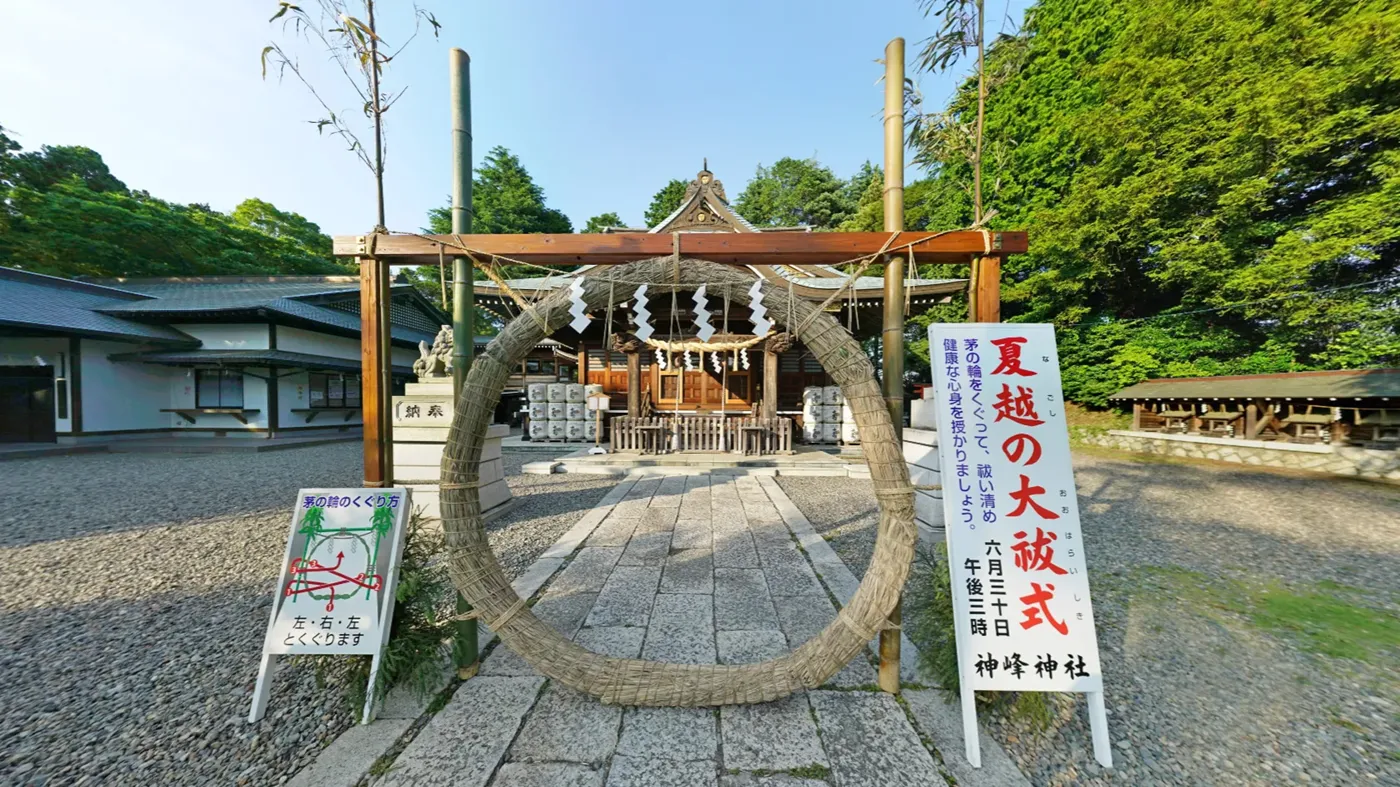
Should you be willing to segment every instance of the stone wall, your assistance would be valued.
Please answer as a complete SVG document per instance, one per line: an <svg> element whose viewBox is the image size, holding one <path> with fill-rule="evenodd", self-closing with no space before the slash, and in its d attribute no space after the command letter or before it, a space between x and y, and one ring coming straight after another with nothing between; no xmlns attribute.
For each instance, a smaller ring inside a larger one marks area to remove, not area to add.
<svg viewBox="0 0 1400 787"><path fill-rule="evenodd" d="M1148 454L1214 460L1258 466L1278 467L1400 482L1400 451L1319 444L1290 444L1238 439L1210 438L1188 435L1171 435L1115 430L1106 433L1077 436L1080 443Z"/></svg>

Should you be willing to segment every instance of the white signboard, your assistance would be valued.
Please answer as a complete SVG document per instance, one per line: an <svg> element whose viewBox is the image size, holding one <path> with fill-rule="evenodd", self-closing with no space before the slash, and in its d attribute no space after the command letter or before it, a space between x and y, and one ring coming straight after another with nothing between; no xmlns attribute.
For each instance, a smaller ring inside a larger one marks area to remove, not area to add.
<svg viewBox="0 0 1400 787"><path fill-rule="evenodd" d="M371 719L373 691L381 655L391 627L398 571L411 504L408 488L381 488L377 489L302 489L298 495L263 648L263 657L249 719L253 723L265 714L271 678L278 655L373 655L364 716L366 724Z"/></svg>
<svg viewBox="0 0 1400 787"><path fill-rule="evenodd" d="M1096 758L1107 767L1111 764L1102 693L1103 685L1053 329L1052 325L988 324L933 324L929 329L945 519L969 762L978 766L974 690L1088 692Z"/></svg>

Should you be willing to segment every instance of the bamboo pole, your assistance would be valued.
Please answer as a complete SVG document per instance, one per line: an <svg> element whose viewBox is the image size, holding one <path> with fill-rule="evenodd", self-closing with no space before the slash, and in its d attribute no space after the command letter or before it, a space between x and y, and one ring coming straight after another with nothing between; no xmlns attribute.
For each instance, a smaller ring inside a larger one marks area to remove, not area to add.
<svg viewBox="0 0 1400 787"><path fill-rule="evenodd" d="M896 37L887 45L885 53L884 172L884 229L892 232L903 230L904 113L905 41ZM884 305L882 343L883 391L897 441L901 439L903 414L904 330L904 257L892 255L886 259L884 275ZM889 617L890 626L880 630L878 685L885 692L898 693L900 689L901 604L897 601Z"/></svg>
<svg viewBox="0 0 1400 787"><path fill-rule="evenodd" d="M471 234L473 221L472 206L472 152L470 94L470 58L463 49L453 48L449 52L452 138L452 173L453 183L451 216L453 233ZM462 387L472 364L474 355L474 288L472 267L468 258L456 255L453 259L453 362L454 402L460 399ZM474 676L479 668L478 634L476 619L460 619L456 624L454 655L459 677L465 679ZM458 613L470 612L471 606L459 595L457 599Z"/></svg>

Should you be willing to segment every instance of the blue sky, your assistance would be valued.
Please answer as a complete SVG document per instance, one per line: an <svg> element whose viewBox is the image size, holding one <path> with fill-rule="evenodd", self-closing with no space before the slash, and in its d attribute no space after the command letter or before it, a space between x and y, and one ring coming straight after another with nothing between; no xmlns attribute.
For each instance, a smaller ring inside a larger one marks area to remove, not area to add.
<svg viewBox="0 0 1400 787"><path fill-rule="evenodd" d="M579 227L589 216L611 210L637 225L653 193L671 178L691 179L705 156L734 199L757 165L786 156L814 156L845 178L865 160L881 161L879 58L888 39L905 36L911 56L933 27L913 0L779 2L714 0L703 4L632 0L527 2L420 0L444 25L439 41L424 33L388 71L389 88L410 87L388 118L387 209L391 229L416 230L450 190L447 79L447 48L458 45L471 53L475 159L500 144L518 154L549 200ZM266 21L277 4L268 0L228 0L222 3L169 0L12 0L0 12L7 45L0 50L0 123L27 148L48 144L86 145L100 151L119 179L162 198L228 209L253 195L307 216L333 235L364 231L375 221L370 172L335 141L319 137L307 121L320 116L314 100L294 81L261 80L257 59L263 45L287 37ZM338 108L355 105L310 44L292 44ZM379 10L384 38L394 45L404 38L408 2L384 0ZM950 76L917 75L924 93L941 100L954 84ZM1006 15L1018 24L1028 0L1009 0Z"/></svg>

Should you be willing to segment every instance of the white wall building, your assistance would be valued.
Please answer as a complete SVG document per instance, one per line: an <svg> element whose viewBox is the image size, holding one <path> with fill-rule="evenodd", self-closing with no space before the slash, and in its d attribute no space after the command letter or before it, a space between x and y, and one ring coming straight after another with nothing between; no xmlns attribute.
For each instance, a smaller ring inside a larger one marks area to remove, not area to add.
<svg viewBox="0 0 1400 787"><path fill-rule="evenodd" d="M358 431L361 423L359 279L353 276L208 277L75 281L0 267L0 442L71 442L139 436L186 435L259 438ZM393 284L392 324L395 387L410 377L420 341L430 342L448 317L406 283Z"/></svg>

